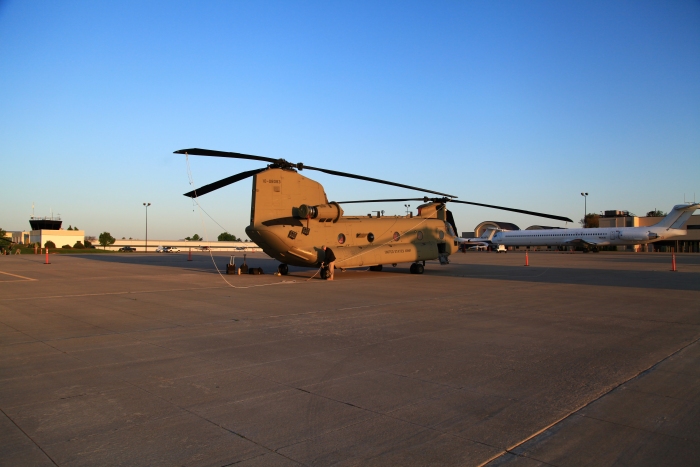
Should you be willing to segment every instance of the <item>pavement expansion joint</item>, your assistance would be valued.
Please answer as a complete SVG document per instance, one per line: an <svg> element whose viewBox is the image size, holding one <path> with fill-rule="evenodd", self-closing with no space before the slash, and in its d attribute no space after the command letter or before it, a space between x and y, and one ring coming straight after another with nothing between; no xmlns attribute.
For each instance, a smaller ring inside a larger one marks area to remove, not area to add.
<svg viewBox="0 0 700 467"><path fill-rule="evenodd" d="M507 453L517 455L513 451L547 431L560 424L571 417L576 415L582 410L605 397L613 393L626 384L648 373L662 363L673 357L692 345L700 342L700 337L683 346L647 368L638 372L631 377L615 385L603 393L583 404L566 415L535 432L508 448L504 449L504 451L479 465L479 467L485 466ZM599 420L600 422L613 423L605 420ZM628 426L623 424L615 423L614 424L621 426ZM590 417L583 415L579 415L588 418L595 419L594 417ZM629 427L640 430L640 428L634 427ZM669 435L664 436L673 437Z"/></svg>

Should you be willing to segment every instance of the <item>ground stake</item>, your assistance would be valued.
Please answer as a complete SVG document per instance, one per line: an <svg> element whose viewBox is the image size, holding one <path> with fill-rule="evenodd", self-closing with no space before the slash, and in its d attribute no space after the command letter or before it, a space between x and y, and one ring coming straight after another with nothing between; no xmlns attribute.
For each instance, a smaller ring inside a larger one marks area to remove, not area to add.
<svg viewBox="0 0 700 467"><path fill-rule="evenodd" d="M672 252L672 267L671 272L677 272L676 261L675 256L675 252Z"/></svg>
<svg viewBox="0 0 700 467"><path fill-rule="evenodd" d="M188 256L188 260L186 261L192 261L192 253L191 255L192 251L190 246Z"/></svg>

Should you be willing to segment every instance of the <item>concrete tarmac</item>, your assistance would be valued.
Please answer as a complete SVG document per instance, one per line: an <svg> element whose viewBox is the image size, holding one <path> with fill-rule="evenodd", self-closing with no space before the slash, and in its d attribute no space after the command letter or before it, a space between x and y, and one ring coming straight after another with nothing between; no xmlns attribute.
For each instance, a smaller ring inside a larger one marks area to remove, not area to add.
<svg viewBox="0 0 700 467"><path fill-rule="evenodd" d="M0 258L0 465L135 465L240 466L353 465L517 466L698 465L700 447L700 255L677 255L678 272L670 272L670 254L589 254L531 253L526 268L523 253L471 253L452 255L450 265L427 262L425 275L409 275L407 263L379 271L338 271L332 283L313 278L314 270L291 268L289 276L273 276L277 263L262 254L248 254L248 265L263 267L265 276L220 276L213 264L224 270L229 255L196 253L190 263L186 254L51 255L51 265L33 254Z"/></svg>

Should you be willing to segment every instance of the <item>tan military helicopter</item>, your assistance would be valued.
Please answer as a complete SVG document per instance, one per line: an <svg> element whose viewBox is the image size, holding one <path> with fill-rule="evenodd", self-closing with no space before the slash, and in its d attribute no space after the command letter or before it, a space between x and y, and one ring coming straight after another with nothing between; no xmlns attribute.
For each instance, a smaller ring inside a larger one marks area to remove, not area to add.
<svg viewBox="0 0 700 467"><path fill-rule="evenodd" d="M517 209L456 200L453 195L364 176L309 166L284 160L252 155L194 148L174 151L180 154L254 160L269 163L266 167L237 174L188 192L184 195L194 198L253 176L250 224L244 231L265 253L281 262L278 271L285 276L288 272L288 265L319 268L324 258L323 244L332 248L336 257L336 267L345 268L367 267L374 271L380 271L383 265L411 262L410 272L417 275L424 272L425 261L438 259L442 264L448 263L448 256L458 250L457 231L452 214L446 207L447 202L475 205L570 222L569 218ZM438 198L417 198L329 202L322 185L299 174L300 170L314 170L333 175L384 184L439 195ZM417 209L418 215L394 216L383 216L378 211L376 216L345 216L340 204L395 201L425 201ZM326 279L330 272L324 268L321 276Z"/></svg>

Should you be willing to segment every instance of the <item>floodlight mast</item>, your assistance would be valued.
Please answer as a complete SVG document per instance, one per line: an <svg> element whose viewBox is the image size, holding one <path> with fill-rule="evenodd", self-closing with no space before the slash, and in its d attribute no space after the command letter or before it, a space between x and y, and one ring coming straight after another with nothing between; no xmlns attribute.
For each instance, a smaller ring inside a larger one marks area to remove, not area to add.
<svg viewBox="0 0 700 467"><path fill-rule="evenodd" d="M584 215L582 228L586 228L587 203L587 200L588 192L581 192L581 196L585 197L584 198Z"/></svg>
<svg viewBox="0 0 700 467"><path fill-rule="evenodd" d="M148 211L148 207L152 204L149 202L149 203L144 202L143 204L146 208L146 226L145 245L145 252L147 252L148 242L148 219L147 215Z"/></svg>

